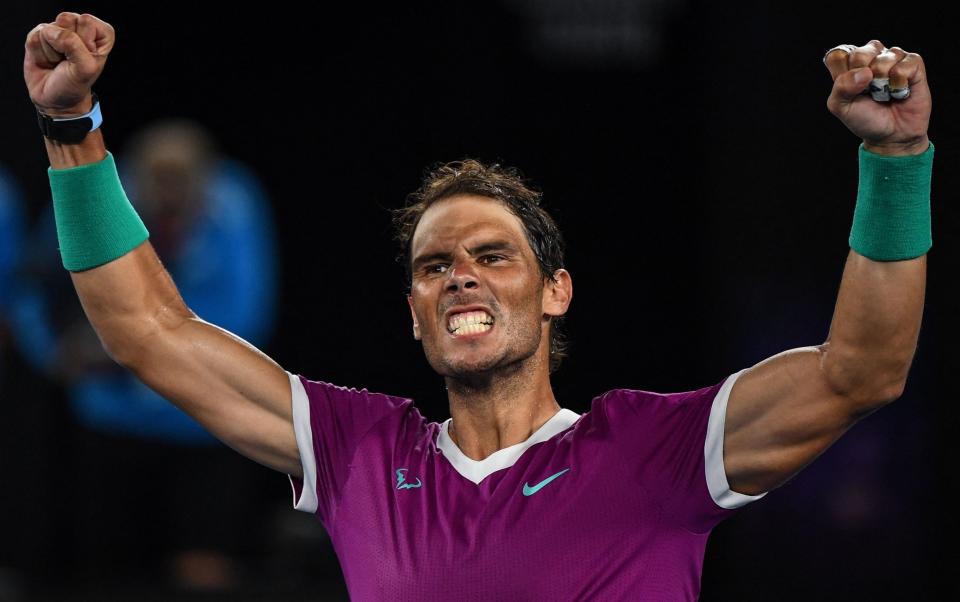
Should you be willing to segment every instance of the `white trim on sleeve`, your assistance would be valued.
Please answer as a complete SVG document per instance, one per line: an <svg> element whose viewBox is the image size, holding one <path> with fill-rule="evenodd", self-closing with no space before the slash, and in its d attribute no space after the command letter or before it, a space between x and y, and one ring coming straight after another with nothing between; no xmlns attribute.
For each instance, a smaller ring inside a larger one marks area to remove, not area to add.
<svg viewBox="0 0 960 602"><path fill-rule="evenodd" d="M317 478L316 461L313 443L313 435L311 426L309 401L303 385L298 376L287 371L291 386L291 398L294 429L303 472L303 487L298 501L296 494L296 490L293 484L293 478L288 475L293 489L293 504L295 509L306 512L315 513L318 507L318 501L316 491Z"/></svg>
<svg viewBox="0 0 960 602"><path fill-rule="evenodd" d="M708 424L704 450L706 477L708 488L713 501L719 506L728 509L735 509L762 498L767 492L753 496L740 493L731 490L727 478L723 461L723 450L725 419L727 406L730 393L734 384L747 367L728 377L719 390L712 404Z"/></svg>

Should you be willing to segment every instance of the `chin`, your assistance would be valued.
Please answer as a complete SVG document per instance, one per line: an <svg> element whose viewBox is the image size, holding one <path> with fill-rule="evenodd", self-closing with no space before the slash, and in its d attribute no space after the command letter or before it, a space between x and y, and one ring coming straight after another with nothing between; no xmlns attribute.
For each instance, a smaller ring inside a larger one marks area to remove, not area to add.
<svg viewBox="0 0 960 602"><path fill-rule="evenodd" d="M489 372L497 368L499 363L497 358L479 358L474 360L442 361L440 366L434 365L434 369L441 375L454 378L481 374Z"/></svg>

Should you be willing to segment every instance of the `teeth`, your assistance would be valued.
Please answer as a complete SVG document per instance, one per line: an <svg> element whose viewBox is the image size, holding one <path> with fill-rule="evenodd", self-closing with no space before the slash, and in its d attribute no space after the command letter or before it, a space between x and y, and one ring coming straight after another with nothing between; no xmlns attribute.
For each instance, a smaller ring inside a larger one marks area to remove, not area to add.
<svg viewBox="0 0 960 602"><path fill-rule="evenodd" d="M492 328L492 324L479 323L475 324L470 324L461 326L453 332L453 334L462 335L476 334L490 330Z"/></svg>
<svg viewBox="0 0 960 602"><path fill-rule="evenodd" d="M489 325L493 323L493 318L489 314L482 310L456 314L450 318L447 329L451 332L469 333L474 332L481 332L489 329L489 326L485 326L480 330L471 331L466 329L478 326Z"/></svg>

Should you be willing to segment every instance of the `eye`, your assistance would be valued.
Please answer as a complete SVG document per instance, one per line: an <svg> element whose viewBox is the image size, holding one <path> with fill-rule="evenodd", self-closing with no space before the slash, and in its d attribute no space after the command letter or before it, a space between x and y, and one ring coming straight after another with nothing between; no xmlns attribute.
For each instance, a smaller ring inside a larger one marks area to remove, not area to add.
<svg viewBox="0 0 960 602"><path fill-rule="evenodd" d="M436 268L446 267L446 264L436 263L438 264L433 264L429 265L424 268L424 272L430 274L439 273Z"/></svg>
<svg viewBox="0 0 960 602"><path fill-rule="evenodd" d="M503 257L498 255L489 254L484 256L480 258L483 259L493 259L500 260L504 259Z"/></svg>

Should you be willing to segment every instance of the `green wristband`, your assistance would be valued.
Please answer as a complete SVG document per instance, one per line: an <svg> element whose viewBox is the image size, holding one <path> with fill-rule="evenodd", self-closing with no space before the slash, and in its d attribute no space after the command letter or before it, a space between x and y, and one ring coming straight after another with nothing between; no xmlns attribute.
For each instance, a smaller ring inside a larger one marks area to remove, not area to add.
<svg viewBox="0 0 960 602"><path fill-rule="evenodd" d="M93 268L119 258L146 240L150 234L127 198L120 182L113 156L108 150L105 158L100 162L64 169L48 169L62 263L67 270L76 272Z"/></svg>
<svg viewBox="0 0 960 602"><path fill-rule="evenodd" d="M859 149L859 180L858 193L849 245L857 253L877 261L895 261L916 258L926 253L932 246L930 198L934 144L930 142L928 149L919 155L899 156L884 156L866 150L861 142Z"/></svg>

